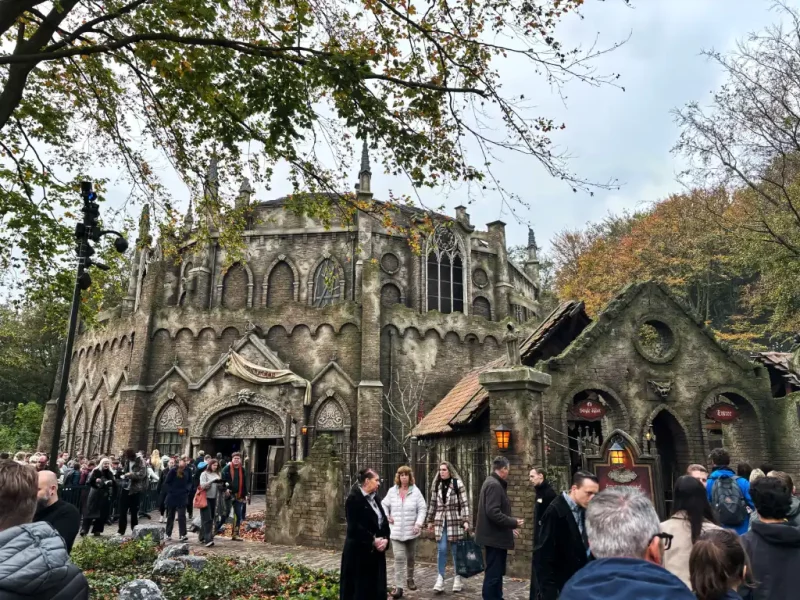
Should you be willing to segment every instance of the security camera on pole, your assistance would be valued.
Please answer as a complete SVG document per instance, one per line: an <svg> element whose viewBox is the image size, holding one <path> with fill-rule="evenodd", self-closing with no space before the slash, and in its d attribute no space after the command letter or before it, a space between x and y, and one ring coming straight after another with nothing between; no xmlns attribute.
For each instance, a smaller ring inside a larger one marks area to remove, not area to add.
<svg viewBox="0 0 800 600"><path fill-rule="evenodd" d="M114 246L117 252L124 253L128 247L128 242L119 232L101 229L99 222L99 206L96 201L98 196L93 190L91 182L81 182L83 221L76 224L75 231L77 260L77 271L61 374L61 380L49 457L49 468L57 472L57 459L59 452L59 443L65 410L65 403L70 371L72 354L82 291L89 289L92 283L88 268L94 266L106 271L110 268L106 265L92 260L95 251L90 242L99 242L100 238L107 235L115 235Z"/></svg>

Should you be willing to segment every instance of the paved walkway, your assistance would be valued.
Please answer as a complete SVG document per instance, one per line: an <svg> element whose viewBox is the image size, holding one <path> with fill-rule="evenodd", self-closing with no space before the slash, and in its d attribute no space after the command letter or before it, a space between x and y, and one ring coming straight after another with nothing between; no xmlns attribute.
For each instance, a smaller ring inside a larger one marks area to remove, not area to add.
<svg viewBox="0 0 800 600"><path fill-rule="evenodd" d="M198 555L211 555L232 556L288 562L316 569L331 570L340 570L341 555L339 551L298 546L282 546L247 540L236 542L224 537L215 537L215 547L207 548L197 541L197 535L189 533L191 552ZM437 577L436 564L416 562L415 581L418 587L417 591L404 590L404 597L412 600L451 599L481 599L482 574L465 581L462 593L452 593L453 574L451 565L447 570L444 594L435 594L432 589ZM504 581L504 600L529 600L529 581L506 577ZM247 508L249 513L265 510L264 497L253 497L253 503ZM387 574L390 585L394 580L394 563L392 557L387 556ZM153 512L149 523L158 523L158 512ZM106 533L112 533L117 530L113 527L108 527Z"/></svg>

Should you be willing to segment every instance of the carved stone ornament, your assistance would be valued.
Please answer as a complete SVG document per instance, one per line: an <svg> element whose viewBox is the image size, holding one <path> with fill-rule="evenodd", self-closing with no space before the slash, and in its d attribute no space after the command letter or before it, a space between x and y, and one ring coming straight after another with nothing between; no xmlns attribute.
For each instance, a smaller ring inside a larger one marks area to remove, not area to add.
<svg viewBox="0 0 800 600"><path fill-rule="evenodd" d="M668 381L660 382L652 380L648 380L648 384L651 386L654 391L660 398L665 399L668 397L671 391L671 386L672 382Z"/></svg>
<svg viewBox="0 0 800 600"><path fill-rule="evenodd" d="M159 417L157 428L161 431L173 431L178 429L181 427L183 419L182 414L177 404L170 402L162 411Z"/></svg>
<svg viewBox="0 0 800 600"><path fill-rule="evenodd" d="M215 424L211 432L211 438L232 438L236 439L247 438L273 438L284 437L280 423L272 416L263 412L247 411L233 414L222 418Z"/></svg>
<svg viewBox="0 0 800 600"><path fill-rule="evenodd" d="M338 403L334 401L327 400L317 415L316 426L318 430L333 429L340 429L344 427L344 417Z"/></svg>
<svg viewBox="0 0 800 600"><path fill-rule="evenodd" d="M623 484L627 484L632 482L638 478L638 476L635 472L628 469L619 469L613 470L608 473L608 478L617 483Z"/></svg>
<svg viewBox="0 0 800 600"><path fill-rule="evenodd" d="M236 396L239 404L244 404L251 403L252 399L255 394L253 391L247 390L240 390Z"/></svg>

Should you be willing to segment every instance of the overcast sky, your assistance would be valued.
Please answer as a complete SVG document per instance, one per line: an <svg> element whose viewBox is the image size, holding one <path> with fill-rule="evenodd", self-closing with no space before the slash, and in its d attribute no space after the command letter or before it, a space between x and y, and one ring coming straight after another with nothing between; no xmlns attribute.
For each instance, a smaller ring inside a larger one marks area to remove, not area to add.
<svg viewBox="0 0 800 600"><path fill-rule="evenodd" d="M610 212L640 208L682 188L675 177L682 167L681 159L670 152L679 134L669 111L692 101L706 102L723 81L720 71L699 54L703 49L730 50L738 39L777 20L771 0L632 0L632 8L620 0L588 0L581 19L570 17L560 27L557 34L566 47L590 43L599 35L600 46L631 38L624 46L596 61L598 73L617 72L626 92L612 87L594 88L578 83L568 86L566 105L530 72L507 63L500 67L505 94L523 94L537 103L535 114L550 116L568 126L553 139L574 156L570 168L581 177L596 181L619 180L622 186L620 190L573 194L562 182L551 180L530 158L508 155L495 171L508 189L523 196L531 207L519 216L533 224L539 244L547 248L552 235L565 228L577 228ZM483 229L486 223L500 218L507 223L508 245L525 243L528 229L504 211L496 197L489 196L469 207L473 224ZM379 168L373 168L372 189L377 199L386 198L389 191L409 193L407 182L385 176ZM186 207L189 190L176 179L166 178L177 206ZM255 200L266 200L290 192L290 186L274 180L272 192L257 188ZM455 194L444 200L434 193L425 192L425 204L432 207L444 202L451 208L464 201Z"/></svg>

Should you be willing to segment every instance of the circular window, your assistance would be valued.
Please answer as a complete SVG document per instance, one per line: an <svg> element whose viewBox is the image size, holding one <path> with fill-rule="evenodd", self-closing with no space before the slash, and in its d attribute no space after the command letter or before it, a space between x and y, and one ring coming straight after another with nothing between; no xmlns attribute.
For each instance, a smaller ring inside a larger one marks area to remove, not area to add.
<svg viewBox="0 0 800 600"><path fill-rule="evenodd" d="M387 253L382 256L381 261L381 265L382 269L388 273L392 274L396 272L399 268L399 260L397 256L391 253Z"/></svg>
<svg viewBox="0 0 800 600"><path fill-rule="evenodd" d="M480 288L484 288L488 283L488 276L485 270L481 268L476 268L473 273L473 283Z"/></svg>
<svg viewBox="0 0 800 600"><path fill-rule="evenodd" d="M642 321L637 330L635 340L636 347L642 356L651 362L658 363L666 363L673 359L678 349L678 341L671 328L661 320L649 318Z"/></svg>

